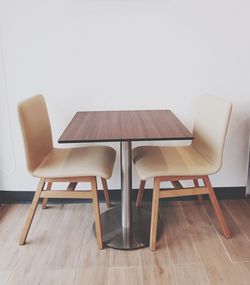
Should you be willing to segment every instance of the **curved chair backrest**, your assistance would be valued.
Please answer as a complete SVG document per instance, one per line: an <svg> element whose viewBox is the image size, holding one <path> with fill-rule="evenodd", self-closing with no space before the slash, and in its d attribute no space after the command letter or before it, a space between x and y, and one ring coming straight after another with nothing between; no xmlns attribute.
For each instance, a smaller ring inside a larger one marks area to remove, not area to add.
<svg viewBox="0 0 250 285"><path fill-rule="evenodd" d="M213 164L217 171L221 168L223 155L224 145L229 122L232 108L232 104L230 102L218 97L212 96L202 96L199 101L197 116L194 124L194 128L193 132L194 138L192 145L205 157Z"/></svg>
<svg viewBox="0 0 250 285"><path fill-rule="evenodd" d="M18 109L19 117L22 129L23 136L25 147L28 170L32 173L45 157L49 153L53 147L51 128L47 109L45 101L43 95L38 95L30 98L18 104Z"/></svg>

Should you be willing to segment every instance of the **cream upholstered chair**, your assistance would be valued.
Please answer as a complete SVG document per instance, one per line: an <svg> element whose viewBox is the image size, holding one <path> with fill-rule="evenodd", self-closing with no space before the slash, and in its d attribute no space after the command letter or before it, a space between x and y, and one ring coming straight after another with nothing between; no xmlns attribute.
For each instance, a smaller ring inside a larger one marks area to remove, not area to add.
<svg viewBox="0 0 250 285"><path fill-rule="evenodd" d="M146 180L154 177L151 224L150 241L150 249L155 250L156 244L156 240L159 200L162 198L184 196L198 195L200 202L202 194L208 194L213 206L223 233L226 238L230 238L231 234L223 216L209 179L208 175L218 172L222 165L223 149L231 112L231 103L220 98L212 96L202 96L199 103L198 111L193 130L194 139L191 145L183 147L174 147L144 146L138 147L133 150L133 159L136 169L141 180L136 205L140 208ZM160 189L160 183L164 181L170 181L175 189ZM195 187L183 188L181 183L182 180L192 180ZM203 182L203 186L200 186L199 179Z"/></svg>
<svg viewBox="0 0 250 285"><path fill-rule="evenodd" d="M36 95L18 104L18 111L24 140L27 164L30 174L41 179L40 180L31 205L29 209L27 219L20 238L20 245L24 244L37 207L39 198L44 198L43 203L45 209L48 198L87 198L92 199L93 205L93 210L96 228L96 235L99 249L103 249L102 234L97 189L96 177L98 176L102 179L104 194L108 206L110 206L109 194L107 188L106 179L111 177L116 154L113 148L105 146L100 146L73 148L53 148L51 129L49 118L45 101L43 95ZM52 182L69 182L68 191L62 190L51 191ZM89 182L91 185L91 190L87 191L74 191L78 182Z"/></svg>

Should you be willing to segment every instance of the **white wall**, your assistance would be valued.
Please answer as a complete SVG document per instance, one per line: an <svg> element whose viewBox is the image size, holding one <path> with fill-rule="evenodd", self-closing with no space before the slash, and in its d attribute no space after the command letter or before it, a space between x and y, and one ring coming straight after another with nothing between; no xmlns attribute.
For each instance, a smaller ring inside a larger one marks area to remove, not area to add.
<svg viewBox="0 0 250 285"><path fill-rule="evenodd" d="M249 15L250 5L249 0L212 0L208 1L194 0L165 0L58 0L0 0L0 49L0 61L1 127L0 190L33 190L37 180L30 177L25 168L24 153L16 111L17 102L34 94L41 93L46 96L52 124L55 144L65 126L77 110L149 109L166 108L172 109L188 127L192 127L196 100L199 95L210 94L222 96L232 101L234 108L225 151L224 168L212 178L215 186L246 186L246 180L249 132L250 90L250 39L249 35L250 19ZM114 175L110 182L110 187L116 189L120 187L119 172L119 159L117 159ZM134 187L138 186L138 180L134 176ZM112 145L119 151L117 144Z"/></svg>

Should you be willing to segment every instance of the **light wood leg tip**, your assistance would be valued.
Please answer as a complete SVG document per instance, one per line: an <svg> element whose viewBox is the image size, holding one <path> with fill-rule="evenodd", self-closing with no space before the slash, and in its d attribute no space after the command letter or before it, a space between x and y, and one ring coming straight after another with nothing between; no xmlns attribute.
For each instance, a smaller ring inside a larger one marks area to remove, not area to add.
<svg viewBox="0 0 250 285"><path fill-rule="evenodd" d="M102 245L98 245L98 249L101 250L105 247Z"/></svg>
<svg viewBox="0 0 250 285"><path fill-rule="evenodd" d="M149 247L150 251L153 251L151 252L156 251L156 243L152 244L149 244Z"/></svg>
<svg viewBox="0 0 250 285"><path fill-rule="evenodd" d="M42 209L46 209L47 207L47 201L43 201L42 205Z"/></svg>
<svg viewBox="0 0 250 285"><path fill-rule="evenodd" d="M25 244L25 241L21 241L20 239L19 244L21 246Z"/></svg>
<svg viewBox="0 0 250 285"><path fill-rule="evenodd" d="M224 236L227 240L228 239L232 238L232 234L230 233L226 233L228 234L224 234Z"/></svg>

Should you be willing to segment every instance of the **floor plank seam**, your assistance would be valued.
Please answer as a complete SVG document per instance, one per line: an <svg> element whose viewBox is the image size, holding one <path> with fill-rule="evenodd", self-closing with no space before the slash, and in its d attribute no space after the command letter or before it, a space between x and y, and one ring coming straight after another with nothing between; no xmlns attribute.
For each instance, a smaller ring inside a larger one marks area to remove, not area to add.
<svg viewBox="0 0 250 285"><path fill-rule="evenodd" d="M42 283L43 279L44 278L46 269L42 272L44 273L41 275L41 280L40 278L39 285L43 284Z"/></svg>
<svg viewBox="0 0 250 285"><path fill-rule="evenodd" d="M12 273L10 275L8 279L10 278L10 277L13 273L14 272L18 262L18 258L17 258L16 258L14 266L12 270L11 269ZM18 251L18 256L19 258L20 253ZM19 246L19 245L18 244L18 246ZM7 268L7 270L8 270L8 269ZM7 284L7 283L6 282L6 284Z"/></svg>
<svg viewBox="0 0 250 285"><path fill-rule="evenodd" d="M140 267L138 266L137 268L139 280L139 285L143 285L143 282L141 278L140 271Z"/></svg>
<svg viewBox="0 0 250 285"><path fill-rule="evenodd" d="M123 269L136 269L140 267L138 266L111 266L110 269L116 269L114 270Z"/></svg>
<svg viewBox="0 0 250 285"><path fill-rule="evenodd" d="M40 282L42 282L44 275L47 270L49 270L49 263L51 259L52 255L53 256L54 251L53 248L50 252L49 256L45 265L44 266L44 270L42 276L42 278ZM54 246L55 245L57 240L60 235L61 227L56 233L56 234L53 240L48 242L50 243L46 246L49 247L47 246L52 246L54 242ZM65 209L64 208L63 215L63 216L61 220L61 225L62 225L66 215ZM44 209L42 210L47 210L45 209ZM51 247L54 248L54 247L55 246ZM51 230L50 228L49 230Z"/></svg>
<svg viewBox="0 0 250 285"><path fill-rule="evenodd" d="M76 268L75 272L74 281L73 279L73 284L75 284L77 275L78 274L78 270L80 261L81 254L83 246L83 243L85 236L87 228L88 227L90 223L89 220L90 222L90 218L91 212L89 204L88 206L88 213L86 222L84 231L81 243L81 246L79 250L79 254Z"/></svg>
<svg viewBox="0 0 250 285"><path fill-rule="evenodd" d="M248 203L245 199L241 199L246 206L250 209L250 203Z"/></svg>
<svg viewBox="0 0 250 285"><path fill-rule="evenodd" d="M197 256L199 260L201 266L204 271L206 278L209 284L211 284L211 280L210 282L209 276L204 264L201 256L198 249L196 242L194 241L193 243L196 253ZM189 223L185 214L185 212L180 201L179 201L184 217L189 228L191 228L191 225ZM194 240L193 237L193 235L194 234L190 233L192 238L192 240ZM201 207L203 210L204 211L203 207Z"/></svg>
<svg viewBox="0 0 250 285"><path fill-rule="evenodd" d="M242 230L241 224L236 220L238 219L235 219L233 214L231 210L230 211L230 207L227 206L229 205L225 205L227 204L223 202L224 207L225 206L229 213L232 218L232 219L241 231L241 235L242 233L250 243L250 237L246 234L244 230Z"/></svg>
<svg viewBox="0 0 250 285"><path fill-rule="evenodd" d="M41 278L38 284L42 284L45 273L48 269L49 262L51 257L53 253L53 250L51 250L46 262L41 270L42 270ZM53 248L54 247L56 243L56 241L60 233L60 232L59 228L55 235L55 238L51 241L48 242L50 243L46 245L46 248L51 247ZM37 223L33 231L31 232L34 234L36 230L37 231L39 232L38 220ZM63 211L63 216L61 220L61 223L63 223L63 221L66 215L65 216L65 211ZM42 217L42 214L45 209L40 209L41 213L39 219L39 221ZM47 230L45 231L49 231L52 229ZM35 257L36 253L36 251L34 254ZM57 208L59 208L58 206ZM38 248L37 250L39 250ZM54 243L54 246L53 245Z"/></svg>
<svg viewBox="0 0 250 285"><path fill-rule="evenodd" d="M29 244L25 244L23 245L18 245L19 249L18 247L18 253L15 264L10 275L7 280L6 285L8 285L10 280L11 280L12 276L16 273L18 269L17 266L20 259L21 259L22 253L20 249L22 247L29 246ZM34 236L34 233L38 224L38 220L40 220L41 216L40 214L40 216L36 223L36 224L35 228L34 226L30 234L31 235L33 234ZM33 256L35 256L35 252L34 251ZM40 279L39 283L41 281ZM23 204L22 206L24 207ZM17 242L18 244L18 241Z"/></svg>
<svg viewBox="0 0 250 285"><path fill-rule="evenodd" d="M139 276L140 284L143 285L143 276L142 269L141 254L141 249L139 249L139 267L138 268L139 272Z"/></svg>
<svg viewBox="0 0 250 285"><path fill-rule="evenodd" d="M7 279L3 285L8 285L10 278L13 273L13 270L9 275Z"/></svg>
<svg viewBox="0 0 250 285"><path fill-rule="evenodd" d="M176 276L175 278L174 269L173 257L171 255L170 248L169 250L169 245L167 239L165 229L166 225L164 222L164 232L163 230L164 238L165 242L167 251L168 253L169 258L171 267L171 271L173 279L175 285L177 285Z"/></svg>
<svg viewBox="0 0 250 285"><path fill-rule="evenodd" d="M174 264L175 266L173 259L173 257L170 250L169 245L167 241L167 238L165 232L165 228L164 231L164 236L166 243L167 247L170 260L170 261L172 265L172 270L173 268Z"/></svg>
<svg viewBox="0 0 250 285"><path fill-rule="evenodd" d="M39 211L39 216L37 220L35 226L34 224L31 232L30 230L30 235L32 235L38 226L38 224L41 218L42 214L42 209L39 210L38 208L35 214L36 216L37 214L38 209ZM40 206L39 204L38 207ZM28 212L28 209L27 210ZM26 216L25 217L26 219ZM24 222L23 223L24 225Z"/></svg>
<svg viewBox="0 0 250 285"><path fill-rule="evenodd" d="M109 254L109 261L108 272L107 281L108 285L110 285L110 268L111 270L110 263L112 253L112 249L110 249Z"/></svg>
<svg viewBox="0 0 250 285"><path fill-rule="evenodd" d="M180 263L175 263L174 266L181 267L185 266L189 266L200 265L200 263L202 261L198 260L201 261L198 263L193 262L195 263L182 263L184 264ZM195 250L196 252L196 248L195 246Z"/></svg>
<svg viewBox="0 0 250 285"><path fill-rule="evenodd" d="M234 261L233 264L248 264L249 263L250 265L250 260L245 260L243 261Z"/></svg>
<svg viewBox="0 0 250 285"><path fill-rule="evenodd" d="M223 242L222 238L220 234L217 230L215 225L209 215L207 211L204 206L203 206L206 212L207 216L211 223L212 227L214 230L224 250L226 254L226 255L231 263L233 263L233 261L230 256L230 255Z"/></svg>

